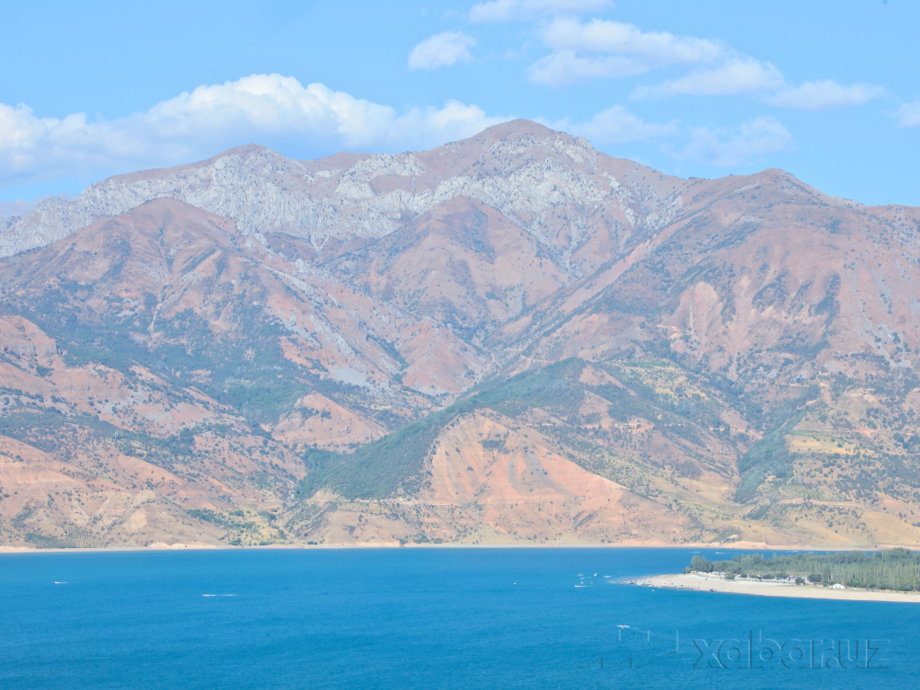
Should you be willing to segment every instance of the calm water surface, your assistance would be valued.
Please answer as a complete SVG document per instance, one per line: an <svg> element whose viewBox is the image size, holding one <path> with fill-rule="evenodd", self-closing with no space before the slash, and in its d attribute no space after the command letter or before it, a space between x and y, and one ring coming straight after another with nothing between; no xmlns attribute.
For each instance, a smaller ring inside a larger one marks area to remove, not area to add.
<svg viewBox="0 0 920 690"><path fill-rule="evenodd" d="M915 688L920 667L920 605L796 600L670 591L611 584L612 579L679 571L697 551L677 549L391 549L383 550L288 550L0 555L0 688L346 688L350 689L609 688ZM730 556L702 550L711 559Z"/></svg>

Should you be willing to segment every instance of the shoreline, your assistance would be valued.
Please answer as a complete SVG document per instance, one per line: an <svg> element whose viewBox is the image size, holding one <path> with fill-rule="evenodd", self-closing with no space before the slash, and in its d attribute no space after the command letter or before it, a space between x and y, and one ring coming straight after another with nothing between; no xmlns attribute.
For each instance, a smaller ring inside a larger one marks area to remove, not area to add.
<svg viewBox="0 0 920 690"><path fill-rule="evenodd" d="M553 544L495 543L476 544L466 543L397 543L286 544L247 545L243 546L220 544L166 544L161 542L146 546L134 546L51 548L46 549L22 546L0 546L0 555L56 553L122 553L131 552L265 550L319 550L368 549L568 549L576 548L611 549L639 548L644 549L718 549L726 551L749 551L753 550L794 552L803 551L811 552L826 551L838 552L859 551L873 551L894 548L920 549L920 545L883 544L869 547L810 545L769 545L754 543L735 543L730 546L709 543L671 544L650 542L620 543L559 543ZM663 578L687 577L683 575L663 575L654 577ZM761 584L757 583L737 583L742 584Z"/></svg>
<svg viewBox="0 0 920 690"><path fill-rule="evenodd" d="M854 588L842 589L812 585L796 585L774 582L740 581L731 581L720 578L688 574L672 574L640 578L629 584L657 589L668 589L672 590L786 598L800 598L845 601L863 601L909 603L920 603L920 592L904 592L889 590L871 590Z"/></svg>

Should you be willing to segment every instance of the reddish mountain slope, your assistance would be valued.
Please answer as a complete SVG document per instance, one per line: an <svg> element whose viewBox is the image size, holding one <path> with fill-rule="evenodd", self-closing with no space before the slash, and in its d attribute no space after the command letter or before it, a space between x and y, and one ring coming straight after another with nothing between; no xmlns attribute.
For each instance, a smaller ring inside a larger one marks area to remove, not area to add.
<svg viewBox="0 0 920 690"><path fill-rule="evenodd" d="M390 156L345 155L299 163L257 146L240 147L198 164L113 178L93 185L76 202L50 201L0 229L0 419L0 541L13 545L411 541L688 543L712 541L869 545L920 541L920 444L917 366L920 263L920 209L868 207L824 195L778 170L718 180L681 180L599 153L584 141L520 120L431 151Z"/></svg>

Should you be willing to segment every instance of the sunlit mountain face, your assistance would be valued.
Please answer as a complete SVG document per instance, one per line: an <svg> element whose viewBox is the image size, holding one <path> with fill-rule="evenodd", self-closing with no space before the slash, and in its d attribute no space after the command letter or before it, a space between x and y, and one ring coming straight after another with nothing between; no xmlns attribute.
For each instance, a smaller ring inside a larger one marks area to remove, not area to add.
<svg viewBox="0 0 920 690"><path fill-rule="evenodd" d="M49 198L19 216L0 218L0 541L15 546L302 543L700 543L859 546L917 542L920 519L920 433L917 420L920 281L920 209L867 206L827 196L779 170L713 180L676 178L596 151L587 141L520 119L434 150L396 155L341 155L299 162L258 146L237 148L198 164L115 177L90 185L78 199Z"/></svg>

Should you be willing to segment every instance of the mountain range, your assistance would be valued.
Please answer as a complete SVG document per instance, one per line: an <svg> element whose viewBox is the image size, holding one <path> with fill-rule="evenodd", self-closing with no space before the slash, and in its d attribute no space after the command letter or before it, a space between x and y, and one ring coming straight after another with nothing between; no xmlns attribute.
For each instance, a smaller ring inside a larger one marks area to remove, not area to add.
<svg viewBox="0 0 920 690"><path fill-rule="evenodd" d="M10 547L425 543L826 545L862 547L920 544L920 208L864 205L824 194L780 170L716 179L680 179L598 152L585 140L520 119L429 151L389 155L344 154L301 162L256 145L241 146L199 163L114 177L91 185L76 199L49 197L22 215L0 218L0 544Z"/></svg>

